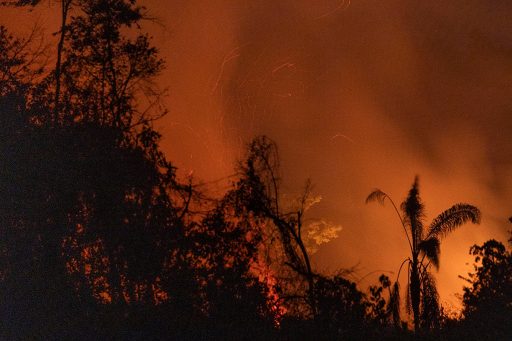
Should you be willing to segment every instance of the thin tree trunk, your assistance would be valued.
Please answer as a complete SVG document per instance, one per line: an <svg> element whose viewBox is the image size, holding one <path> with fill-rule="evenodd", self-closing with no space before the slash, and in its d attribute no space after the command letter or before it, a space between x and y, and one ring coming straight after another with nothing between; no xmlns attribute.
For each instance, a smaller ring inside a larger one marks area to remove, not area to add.
<svg viewBox="0 0 512 341"><path fill-rule="evenodd" d="M316 318L317 312L315 299L314 294L314 280L311 265L307 251L303 242L300 234L302 223L301 218L302 216L300 210L298 213L298 219L297 224L298 228L297 231L297 235L295 236L296 242L299 246L303 256L304 261L306 266L307 274L309 297L311 308L313 312L313 317Z"/></svg>
<svg viewBox="0 0 512 341"><path fill-rule="evenodd" d="M56 89L55 87L54 119L54 123L57 124L58 120L60 105L61 80L62 68L62 57L65 38L67 25L67 19L70 6L71 6L72 0L62 0L61 5L62 14L60 35L57 52L57 60L55 70L55 81Z"/></svg>

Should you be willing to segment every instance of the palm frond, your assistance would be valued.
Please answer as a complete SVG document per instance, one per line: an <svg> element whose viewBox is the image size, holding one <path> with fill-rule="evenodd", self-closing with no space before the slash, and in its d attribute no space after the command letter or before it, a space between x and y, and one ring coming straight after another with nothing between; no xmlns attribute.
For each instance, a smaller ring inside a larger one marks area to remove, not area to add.
<svg viewBox="0 0 512 341"><path fill-rule="evenodd" d="M388 313L392 316L395 326L399 327L401 322L400 315L400 290L399 283L400 282L396 281L393 286L392 290L391 291L390 299L388 305Z"/></svg>
<svg viewBox="0 0 512 341"><path fill-rule="evenodd" d="M408 281L406 289L406 300L405 305L406 311L408 315L411 315L412 311L412 302L410 294L410 276L408 276Z"/></svg>
<svg viewBox="0 0 512 341"><path fill-rule="evenodd" d="M425 272L422 281L422 306L421 313L423 326L430 329L438 327L440 320L440 315L439 296L436 287L436 282L433 276L429 272Z"/></svg>
<svg viewBox="0 0 512 341"><path fill-rule="evenodd" d="M366 205L370 202L376 201L380 203L383 206L385 202L385 198L389 200L394 209L397 214L401 224L403 227L410 247L412 252L413 245L412 247L411 239L407 230L407 217L402 217L402 216L396 206L392 199L385 193L383 192L379 189L374 189L374 191L370 193L366 199Z"/></svg>
<svg viewBox="0 0 512 341"><path fill-rule="evenodd" d="M458 227L468 222L479 224L481 219L481 215L480 211L477 207L463 203L458 203L442 213L433 220L429 228L428 237L442 237L456 229Z"/></svg>
<svg viewBox="0 0 512 341"><path fill-rule="evenodd" d="M376 201L382 205L384 205L384 202L387 196L388 195L379 189L374 189L368 196L365 201L366 204Z"/></svg>
<svg viewBox="0 0 512 341"><path fill-rule="evenodd" d="M427 239L422 241L418 246L419 249L421 253L425 255L435 267L437 269L439 269L440 242L437 237L431 237Z"/></svg>
<svg viewBox="0 0 512 341"><path fill-rule="evenodd" d="M419 195L419 178L417 175L411 188L408 193L406 200L400 206L404 214L404 223L410 228L413 239L417 245L422 239L423 235L423 220L425 216L424 211L424 206Z"/></svg>

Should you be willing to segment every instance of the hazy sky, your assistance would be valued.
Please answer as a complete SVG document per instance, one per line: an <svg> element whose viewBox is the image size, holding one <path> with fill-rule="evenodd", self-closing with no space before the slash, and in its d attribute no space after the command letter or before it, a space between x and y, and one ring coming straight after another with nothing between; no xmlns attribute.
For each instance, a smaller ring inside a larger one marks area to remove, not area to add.
<svg viewBox="0 0 512 341"><path fill-rule="evenodd" d="M416 174L420 175L421 195L425 202L429 221L457 201L471 203L482 209L483 217L481 226L466 225L442 241L440 270L437 277L443 302L458 305L454 293L461 293L463 282L457 276L466 274L470 267L469 247L493 237L505 241L512 226L506 221L512 212L512 4L507 1L454 0L450 1L276 0L234 0L194 1L147 0L142 2L160 22L146 24L167 62L167 69L161 77L161 85L169 89L168 106L170 114L156 124L164 134L163 149L185 175L193 170L198 181L214 180L232 174L236 160L243 155L244 145L255 135L266 134L278 143L285 191L290 194L298 193L308 177L324 200L311 214L311 218L323 218L343 226L338 239L321 248L314 257L319 269L328 271L357 265L359 278L375 270L396 272L408 249L401 227L390 206L364 205L364 199L376 186L391 195L398 204L404 198ZM28 30L37 20L49 36L55 29L52 19L57 13L56 6L45 5L28 15L1 9L0 20L12 29ZM369 277L373 282L380 271ZM362 281L363 289L370 283Z"/></svg>

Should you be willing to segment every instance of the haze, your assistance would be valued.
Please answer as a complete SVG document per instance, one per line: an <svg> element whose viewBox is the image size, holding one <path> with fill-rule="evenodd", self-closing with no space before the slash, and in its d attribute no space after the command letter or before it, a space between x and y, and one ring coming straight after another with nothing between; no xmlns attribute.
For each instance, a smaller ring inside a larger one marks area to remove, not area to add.
<svg viewBox="0 0 512 341"><path fill-rule="evenodd" d="M459 0L446 2L336 0L186 1L145 0L149 13L159 21L146 23L168 66L161 78L161 87L170 90L166 100L170 113L156 125L164 135L163 148L183 176L193 173L198 182L224 179L234 172L237 160L243 157L245 144L255 135L264 134L275 140L279 146L284 186L289 195L298 194L308 177L324 200L310 214L310 218L322 218L344 226L338 238L321 247L314 257L317 267L327 272L355 266L362 290L384 271L396 272L403 258L407 257L407 242L391 206L365 205L364 200L373 188L381 188L399 203L403 199L416 174L420 175L421 194L427 209L428 221L456 202L472 203L482 210L483 218L480 226L465 225L442 241L440 270L437 275L442 302L456 307L460 305L455 295L461 292L463 281L457 278L470 270L469 246L492 238L506 240L507 219L512 213L512 117L512 21L512 4L502 1ZM0 21L14 31L26 32L38 22L48 33L55 31L59 8L49 4L27 14L24 10L2 10Z"/></svg>

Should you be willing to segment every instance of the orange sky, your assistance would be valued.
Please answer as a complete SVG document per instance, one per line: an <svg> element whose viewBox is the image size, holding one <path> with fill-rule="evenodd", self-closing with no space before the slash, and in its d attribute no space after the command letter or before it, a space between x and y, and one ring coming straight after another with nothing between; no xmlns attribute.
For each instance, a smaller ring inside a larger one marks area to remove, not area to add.
<svg viewBox="0 0 512 341"><path fill-rule="evenodd" d="M315 218L321 217L343 226L338 239L322 247L314 257L318 268L326 271L357 265L359 278L372 271L395 271L407 254L407 242L391 208L363 204L367 195L375 186L388 193L398 202L403 199L416 174L420 175L421 194L425 202L429 220L455 202L471 203L482 209L483 217L481 226L465 226L442 241L441 267L437 277L443 302L458 305L454 293L461 293L462 281L456 277L470 270L469 247L492 237L506 241L512 198L512 52L512 3L469 0L439 1L291 0L240 1L236 0L194 1L147 0L142 2L161 24L145 23L167 61L167 69L161 77L161 85L169 89L168 106L171 113L156 125L164 133L163 148L184 174L192 170L199 182L216 179L232 174L236 159L243 155L243 146L253 136L264 133L277 141L282 159L284 188L289 194L298 193L306 178L310 177L324 200L310 215ZM1 9L0 20L13 30L25 32L37 22L50 34L55 30L56 7L46 4L31 13ZM378 277L377 273L361 283L363 289Z"/></svg>

